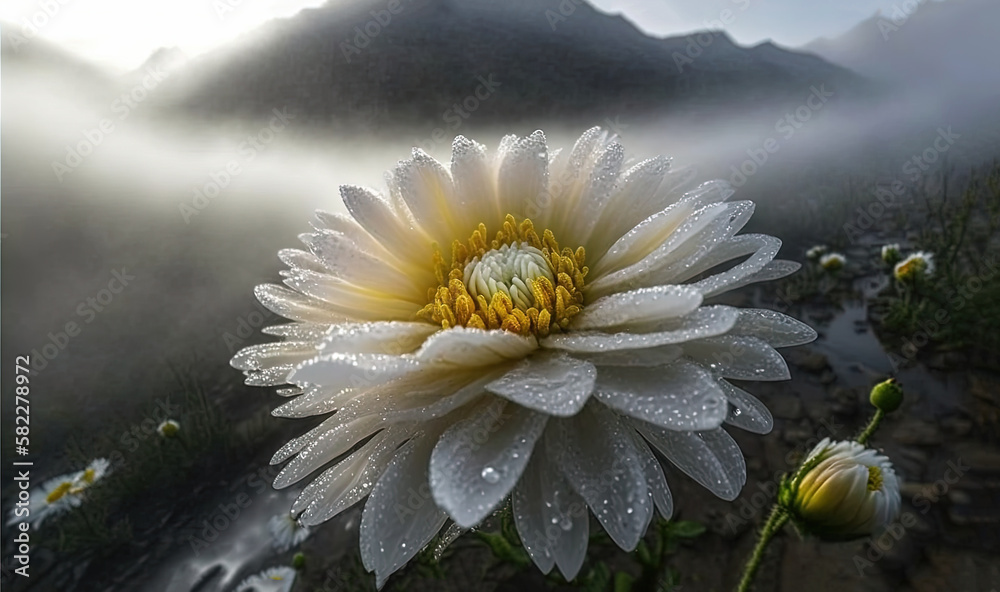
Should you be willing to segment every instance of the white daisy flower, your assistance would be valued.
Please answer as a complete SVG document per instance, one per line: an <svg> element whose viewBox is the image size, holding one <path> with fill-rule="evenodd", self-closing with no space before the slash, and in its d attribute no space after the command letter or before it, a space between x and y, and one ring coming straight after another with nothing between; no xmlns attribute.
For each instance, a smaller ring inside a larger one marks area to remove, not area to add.
<svg viewBox="0 0 1000 592"><path fill-rule="evenodd" d="M87 489L97 482L104 478L110 471L110 462L106 459L100 458L93 461L82 471L78 473L70 492L76 495L81 495Z"/></svg>
<svg viewBox="0 0 1000 592"><path fill-rule="evenodd" d="M916 279L929 277L933 275L935 268L933 260L933 254L923 251L919 251L910 255L895 265L894 270L894 275L897 280L902 281L911 281Z"/></svg>
<svg viewBox="0 0 1000 592"><path fill-rule="evenodd" d="M178 433L180 429L180 423L171 419L167 419L156 427L157 431L161 437L168 438L175 437Z"/></svg>
<svg viewBox="0 0 1000 592"><path fill-rule="evenodd" d="M310 534L310 529L300 524L291 513L273 516L269 521L268 526L273 538L272 543L273 547L279 552L285 552L303 542Z"/></svg>
<svg viewBox="0 0 1000 592"><path fill-rule="evenodd" d="M794 516L810 533L827 538L840 539L856 538L873 534L897 518L901 509L901 498L898 480L889 459L855 441L832 442L826 438L814 448L791 484L787 500Z"/></svg>
<svg viewBox="0 0 1000 592"><path fill-rule="evenodd" d="M297 574L293 568L285 566L269 568L258 574L249 577L239 584L235 592L290 592L294 583Z"/></svg>
<svg viewBox="0 0 1000 592"><path fill-rule="evenodd" d="M894 243L885 245L881 248L881 257L884 262L890 265L894 265L902 259L899 244Z"/></svg>
<svg viewBox="0 0 1000 592"><path fill-rule="evenodd" d="M832 272L838 271L844 267L846 263L846 257L839 253L829 253L822 256L819 260L819 264L824 270Z"/></svg>
<svg viewBox="0 0 1000 592"><path fill-rule="evenodd" d="M38 527L50 516L57 516L81 505L85 490L105 476L111 464L105 459L96 459L84 470L56 477L46 481L39 487L29 493L28 516L19 515L17 505L10 511L8 525L24 520Z"/></svg>
<svg viewBox="0 0 1000 592"><path fill-rule="evenodd" d="M806 257L810 260L816 261L824 254L828 251L828 247L824 245L816 245L806 250Z"/></svg>
<svg viewBox="0 0 1000 592"><path fill-rule="evenodd" d="M30 492L27 509L28 515L23 515L24 509L19 514L17 505L10 510L8 525L25 520L32 524L37 528L48 518L52 516L57 516L81 504L81 498L71 492L80 471L48 480Z"/></svg>
<svg viewBox="0 0 1000 592"><path fill-rule="evenodd" d="M436 535L449 517L463 528L477 525L511 494L516 525L529 555L546 574L556 565L568 580L577 574L587 550L589 508L619 546L634 550L657 508L665 518L673 513L671 497L655 450L722 499L734 500L746 480L745 464L739 447L721 426L722 422L763 434L771 430L771 415L758 400L725 380L782 380L790 377L784 360L774 348L807 343L817 335L810 327L777 312L707 304L710 298L750 283L782 277L799 269L797 263L773 260L781 241L762 234L737 235L754 210L751 201L726 202L734 192L719 180L682 192L691 175L659 156L628 167L619 141L597 128L587 131L567 154L550 153L543 133L505 137L493 159L482 145L458 136L447 167L417 149L388 176L389 195L350 185L340 190L350 215L318 213L315 231L301 236L309 251L281 250L286 286L262 285L255 292L264 305L295 322L266 329L286 341L245 348L231 362L256 386L291 384L278 393L293 398L273 411L279 418L332 414L322 424L278 450L271 462L289 461L274 482L284 488L327 466L291 507L306 526L321 523L366 497L360 531L362 559L380 586ZM706 276L706 272L736 258L746 259L725 271Z"/></svg>

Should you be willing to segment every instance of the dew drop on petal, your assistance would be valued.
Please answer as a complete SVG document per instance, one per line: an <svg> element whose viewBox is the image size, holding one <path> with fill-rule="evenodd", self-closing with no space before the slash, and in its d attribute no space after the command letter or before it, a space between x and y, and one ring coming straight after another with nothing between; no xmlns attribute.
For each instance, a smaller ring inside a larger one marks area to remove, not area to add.
<svg viewBox="0 0 1000 592"><path fill-rule="evenodd" d="M500 478L500 475L498 471L492 467L485 467L481 473L481 477L490 484L494 484L498 482Z"/></svg>

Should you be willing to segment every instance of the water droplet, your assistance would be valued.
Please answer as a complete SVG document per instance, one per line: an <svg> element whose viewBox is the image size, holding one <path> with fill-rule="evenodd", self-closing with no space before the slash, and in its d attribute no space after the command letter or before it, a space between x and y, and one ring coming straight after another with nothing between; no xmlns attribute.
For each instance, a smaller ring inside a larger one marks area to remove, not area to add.
<svg viewBox="0 0 1000 592"><path fill-rule="evenodd" d="M500 478L500 474L492 467L487 467L482 470L481 475L482 478L489 483L494 484L498 482Z"/></svg>
<svg viewBox="0 0 1000 592"><path fill-rule="evenodd" d="M562 530L567 531L571 530L573 526L573 520L568 516L563 516L562 520L560 521L559 525Z"/></svg>

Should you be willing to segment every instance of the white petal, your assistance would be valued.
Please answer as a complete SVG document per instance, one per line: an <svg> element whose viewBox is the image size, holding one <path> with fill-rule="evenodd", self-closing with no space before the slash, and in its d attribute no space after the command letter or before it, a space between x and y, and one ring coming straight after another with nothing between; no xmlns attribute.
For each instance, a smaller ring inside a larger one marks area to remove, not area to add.
<svg viewBox="0 0 1000 592"><path fill-rule="evenodd" d="M330 328L322 339L319 348L324 353L344 352L359 353L376 353L394 355L413 352L428 336L441 329L438 326L419 322L394 322L354 323L336 325Z"/></svg>
<svg viewBox="0 0 1000 592"><path fill-rule="evenodd" d="M722 424L728 412L727 401L720 386L710 373L692 363L679 362L665 367L626 368L618 367L603 368L599 371L594 396L608 406L623 413L666 428L681 430L705 430L715 428Z"/></svg>
<svg viewBox="0 0 1000 592"><path fill-rule="evenodd" d="M724 181L714 181L702 185L688 193L679 201L648 217L624 235L598 260L591 267L592 281L604 280L604 276L636 264L658 250L665 253L694 234L726 209L721 204L734 193Z"/></svg>
<svg viewBox="0 0 1000 592"><path fill-rule="evenodd" d="M485 366L522 358L538 347L535 338L521 336L507 331L499 330L490 331L460 327L455 327L445 330L439 331L426 340L422 347L416 354L416 358L423 362L459 366Z"/></svg>
<svg viewBox="0 0 1000 592"><path fill-rule="evenodd" d="M635 367L658 366L664 366L673 362L683 356L683 348L677 345L665 345L644 349L637 349L621 350L593 353L577 353L574 357L588 361L598 367L607 366Z"/></svg>
<svg viewBox="0 0 1000 592"><path fill-rule="evenodd" d="M309 270L296 269L280 272L287 286L321 303L324 308L331 311L324 316L331 319L327 324L338 322L343 317L358 320L411 320L424 304L425 297L418 300L415 284L409 284L409 289L389 294L363 288L348 283L327 273L317 273ZM402 299L396 296L402 296L410 300Z"/></svg>
<svg viewBox="0 0 1000 592"><path fill-rule="evenodd" d="M753 206L752 202L743 201L729 204L710 204L686 216L675 225L667 229L660 229L661 234L646 237L654 247L650 249L645 246L628 244L624 238L608 252L619 255L609 262L607 256L602 260L615 271L597 271L593 282L588 285L588 295L597 296L632 288L675 283L672 278L705 256L714 245L726 239L748 218ZM633 254L641 256L639 260L631 264ZM628 253L624 250L615 252L615 249L635 249L633 253ZM682 209L685 204L681 203L676 206Z"/></svg>
<svg viewBox="0 0 1000 592"><path fill-rule="evenodd" d="M516 527L523 546L528 554L543 573L548 574L554 565L554 558L551 547L554 537L547 536L548 524L543 513L544 503L551 495L547 482L543 483L550 473L557 470L549 467L545 456L543 439L538 442L528 464L525 469L512 494L512 508ZM555 531L556 538L560 535Z"/></svg>
<svg viewBox="0 0 1000 592"><path fill-rule="evenodd" d="M588 362L572 358L562 353L542 353L526 359L501 377L486 385L486 389L526 407L557 416L567 416L575 414L583 407L593 390L597 372L594 366Z"/></svg>
<svg viewBox="0 0 1000 592"><path fill-rule="evenodd" d="M541 340L540 344L546 348L567 350L577 352L602 352L626 349L644 349L669 344L681 343L692 340L721 334L730 330L738 317L737 309L723 306L700 307L693 313L681 318L670 330L645 333L624 332L620 333L607 333L592 331L581 331L552 335Z"/></svg>
<svg viewBox="0 0 1000 592"><path fill-rule="evenodd" d="M391 461L400 443L410 436L414 430L413 424L393 426L386 430L377 434L367 443L335 466L325 471L305 488L296 500L291 509L293 514L301 513L299 520L306 526L317 525L335 516L367 496Z"/></svg>
<svg viewBox="0 0 1000 592"><path fill-rule="evenodd" d="M295 321L326 324L341 322L347 320L346 316L338 312L325 302L304 295L279 285L269 284L256 286L254 294L264 307L279 315Z"/></svg>
<svg viewBox="0 0 1000 592"><path fill-rule="evenodd" d="M789 370L782 356L764 341L754 337L744 337L728 335L714 337L688 342L682 346L687 356L711 369L722 377L746 380L767 381L786 380L790 378Z"/></svg>
<svg viewBox="0 0 1000 592"><path fill-rule="evenodd" d="M548 195L548 159L546 138L543 132L536 131L527 137L505 142L497 154L499 161L497 191L500 210L503 215L512 214L519 219L526 217L538 218L538 212L545 207L551 207L551 199Z"/></svg>
<svg viewBox="0 0 1000 592"><path fill-rule="evenodd" d="M340 187L341 196L348 210L356 221L381 244L390 252L415 263L430 261L433 254L432 247L433 240L402 213L395 211L391 204L375 191L362 187L345 185Z"/></svg>
<svg viewBox="0 0 1000 592"><path fill-rule="evenodd" d="M648 442L683 472L724 500L731 501L736 498L746 481L746 466L741 452L738 446L726 432L720 428L705 432L686 432L670 430L637 420L632 420L633 424Z"/></svg>
<svg viewBox="0 0 1000 592"><path fill-rule="evenodd" d="M308 252L296 249L281 249L278 253L279 259L286 265L294 269L300 269L312 271L318 273L328 273L326 266L314 255Z"/></svg>
<svg viewBox="0 0 1000 592"><path fill-rule="evenodd" d="M556 563L567 582L577 575L586 555L589 539L589 514L585 500L571 488L558 468L549 462L543 441L539 440L522 477L512 495L515 524L524 547L543 573L548 573Z"/></svg>
<svg viewBox="0 0 1000 592"><path fill-rule="evenodd" d="M578 198L578 206L573 210L574 215L569 217L566 232L575 237L578 243L587 243L607 204L617 183L625 154L624 147L618 142L612 139L607 145L597 151L594 157L594 164Z"/></svg>
<svg viewBox="0 0 1000 592"><path fill-rule="evenodd" d="M459 212L455 212L455 223L466 227L465 231L455 239L460 239L470 235L479 223L489 220L501 220L505 213L501 213L496 198L496 183L493 170L487 157L485 146L462 136L457 136L452 143L452 158L450 170L454 186L455 198L458 203Z"/></svg>
<svg viewBox="0 0 1000 592"><path fill-rule="evenodd" d="M230 363L234 368L245 371L269 369L276 366L295 365L316 355L318 351L313 343L285 341L268 343L251 346L242 349L231 359Z"/></svg>
<svg viewBox="0 0 1000 592"><path fill-rule="evenodd" d="M420 149L414 148L411 160L400 161L392 174L392 190L402 198L417 224L421 227L442 246L449 248L452 240L460 237L455 237L456 227L452 219L452 212L457 210L458 206L450 174L443 165Z"/></svg>
<svg viewBox="0 0 1000 592"><path fill-rule="evenodd" d="M774 348L802 345L811 342L817 338L816 331L804 323L780 312L764 309L741 309L739 318L730 333L731 335L750 336L760 338Z"/></svg>
<svg viewBox="0 0 1000 592"><path fill-rule="evenodd" d="M261 329L261 332L268 335L283 337L291 341L319 341L329 329L329 325L309 323L289 323L287 324L270 326Z"/></svg>
<svg viewBox="0 0 1000 592"><path fill-rule="evenodd" d="M411 288L411 276L392 265L383 257L361 250L352 238L341 233L328 230L300 235L300 238L330 271L333 276L363 288L391 293L401 287Z"/></svg>
<svg viewBox="0 0 1000 592"><path fill-rule="evenodd" d="M294 370L289 379L300 386L313 385L341 388L351 387L358 388L380 384L414 370L419 366L419 362L411 357L396 356L380 354L357 354L331 353L314 358L301 364Z"/></svg>
<svg viewBox="0 0 1000 592"><path fill-rule="evenodd" d="M376 587L381 588L389 576L404 565L434 537L447 520L447 515L435 505L430 494L427 478L427 467L436 438L435 434L417 437L401 447L373 489L365 505L360 525L360 547L364 567L376 573Z"/></svg>
<svg viewBox="0 0 1000 592"><path fill-rule="evenodd" d="M470 528L482 521L511 491L524 469L536 441L544 429L548 417L500 399L494 399L489 405L470 417L459 422L443 433L432 454L430 465L430 482L435 501L460 526Z"/></svg>
<svg viewBox="0 0 1000 592"><path fill-rule="evenodd" d="M583 497L610 536L619 546L627 551L633 550L644 533L652 509L643 465L637 452L616 415L601 405L592 403L571 418L551 419L545 438L546 447L550 459L562 472L575 491Z"/></svg>
<svg viewBox="0 0 1000 592"><path fill-rule="evenodd" d="M724 380L720 380L719 382L731 406L725 422L753 433L764 434L769 433L773 427L773 418L766 406L754 396Z"/></svg>
<svg viewBox="0 0 1000 592"><path fill-rule="evenodd" d="M608 295L589 304L577 315L572 320L572 326L575 330L614 327L659 320L688 314L698 308L702 302L702 297L699 291L684 286L664 285Z"/></svg>
<svg viewBox="0 0 1000 592"><path fill-rule="evenodd" d="M634 428L627 426L626 431L634 444L642 462L651 497L662 518L669 520L673 513L673 500L660 462L650 448L648 444Z"/></svg>
<svg viewBox="0 0 1000 592"><path fill-rule="evenodd" d="M781 241L777 238L765 235L744 235L745 240L756 240L758 244L758 249L750 258L729 270L712 276L690 285L703 293L706 298L717 295L745 284L745 280L761 270L774 258L781 246Z"/></svg>
<svg viewBox="0 0 1000 592"><path fill-rule="evenodd" d="M275 479L273 486L278 490L295 483L320 467L346 452L358 442L379 429L379 417L368 417L344 421L336 414L321 425L325 426L324 430L317 434L284 468Z"/></svg>

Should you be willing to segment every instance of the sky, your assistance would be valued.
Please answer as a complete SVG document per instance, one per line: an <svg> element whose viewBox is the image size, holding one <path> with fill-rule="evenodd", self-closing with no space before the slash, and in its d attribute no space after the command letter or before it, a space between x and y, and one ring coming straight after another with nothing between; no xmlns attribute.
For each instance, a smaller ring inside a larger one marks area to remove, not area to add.
<svg viewBox="0 0 1000 592"><path fill-rule="evenodd" d="M0 5L0 20L15 25L2 34L20 34L28 38L37 35L49 40L94 63L121 72L138 67L156 48L177 46L191 57L222 44L272 18L290 16L302 9L324 4L326 0L4 0ZM839 0L835 2L808 2L804 0L591 0L594 5L607 12L623 14L647 33L662 36L703 29L720 19L725 9L731 11L726 29L739 44L752 44L769 39L788 47L799 46L819 36L835 36L880 10L891 15L894 5L911 0Z"/></svg>

